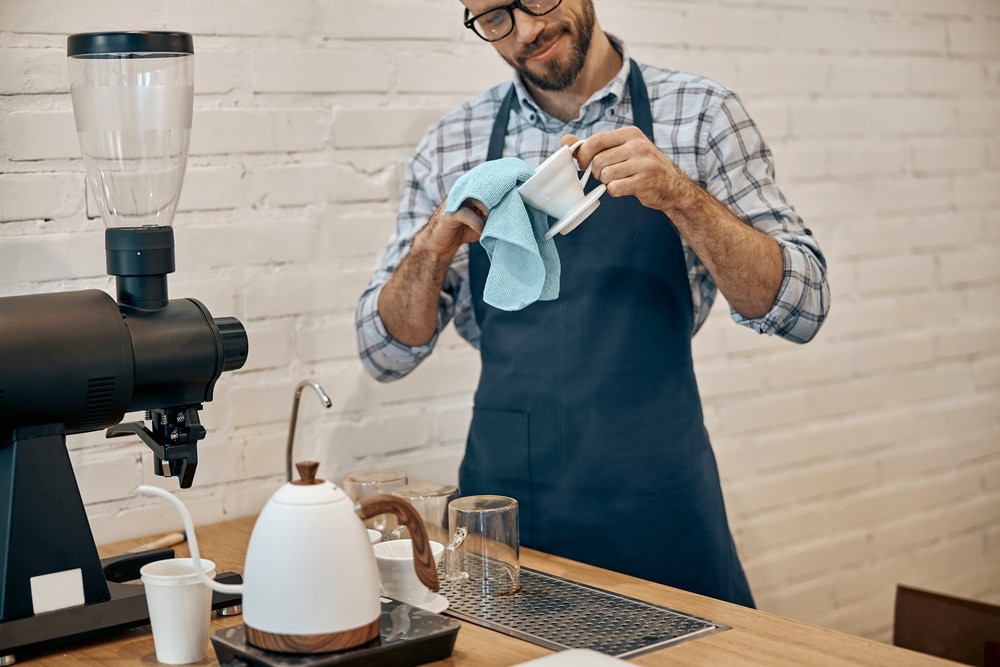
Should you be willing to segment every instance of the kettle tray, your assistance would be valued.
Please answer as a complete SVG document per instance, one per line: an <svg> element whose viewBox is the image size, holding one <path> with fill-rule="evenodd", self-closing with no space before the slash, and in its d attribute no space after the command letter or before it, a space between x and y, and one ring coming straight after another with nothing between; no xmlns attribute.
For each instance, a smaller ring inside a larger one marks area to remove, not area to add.
<svg viewBox="0 0 1000 667"><path fill-rule="evenodd" d="M451 656L460 625L457 621L387 598L382 598L381 629L379 638L361 646L337 652L299 655L266 651L247 644L244 625L222 629L212 634L211 640L221 667L317 667L359 665L367 667L410 667L444 659Z"/></svg>

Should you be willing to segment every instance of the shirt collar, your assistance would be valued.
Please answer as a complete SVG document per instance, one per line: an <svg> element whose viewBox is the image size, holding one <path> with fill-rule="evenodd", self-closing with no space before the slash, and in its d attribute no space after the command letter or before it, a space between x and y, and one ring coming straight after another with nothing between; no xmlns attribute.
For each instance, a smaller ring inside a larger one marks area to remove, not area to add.
<svg viewBox="0 0 1000 667"><path fill-rule="evenodd" d="M581 116L585 116L587 107L592 103L600 102L606 105L614 104L623 98L625 86L629 76L631 63L629 52L623 41L610 33L605 33L614 47L622 55L622 66L618 73L605 86L594 93L581 108ZM548 117L534 101L524 84L520 74L515 70L513 80L516 95L520 108L535 114L539 117Z"/></svg>

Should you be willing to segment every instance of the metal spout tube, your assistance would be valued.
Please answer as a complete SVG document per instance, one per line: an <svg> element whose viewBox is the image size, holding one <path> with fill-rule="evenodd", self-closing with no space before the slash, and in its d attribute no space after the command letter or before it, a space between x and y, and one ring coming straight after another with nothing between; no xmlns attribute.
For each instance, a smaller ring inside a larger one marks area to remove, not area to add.
<svg viewBox="0 0 1000 667"><path fill-rule="evenodd" d="M330 409L332 402L320 384L311 380L303 380L298 384L294 396L290 424L286 448L286 481L292 481L292 458L294 437L297 423L298 410L302 392L305 387L311 386L317 394L325 407Z"/></svg>

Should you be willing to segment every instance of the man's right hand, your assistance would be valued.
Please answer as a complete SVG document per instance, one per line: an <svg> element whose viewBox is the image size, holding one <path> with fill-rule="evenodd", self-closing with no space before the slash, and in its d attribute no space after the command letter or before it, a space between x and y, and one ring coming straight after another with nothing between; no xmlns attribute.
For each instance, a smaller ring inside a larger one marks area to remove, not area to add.
<svg viewBox="0 0 1000 667"><path fill-rule="evenodd" d="M442 203L432 215L425 226L414 239L414 249L419 245L421 249L449 262L456 252L463 244L478 241L481 236L486 220L489 214L485 205L475 199L467 199L459 209L453 213L446 213L444 209L446 202Z"/></svg>

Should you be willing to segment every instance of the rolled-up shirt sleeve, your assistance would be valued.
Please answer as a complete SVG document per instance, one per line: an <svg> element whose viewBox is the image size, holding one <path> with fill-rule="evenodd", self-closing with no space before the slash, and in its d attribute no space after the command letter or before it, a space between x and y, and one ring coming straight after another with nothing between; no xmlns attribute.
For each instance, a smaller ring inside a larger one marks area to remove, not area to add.
<svg viewBox="0 0 1000 667"><path fill-rule="evenodd" d="M407 164L405 172L405 184L395 230L376 270L359 300L356 313L356 335L361 361L367 371L379 381L391 381L405 376L431 354L441 331L454 316L458 277L453 264L449 270L441 291L437 324L433 336L426 344L419 346L405 345L391 336L385 327L378 309L379 296L400 263L409 251L414 237L425 224L437 206L432 195L424 189L422 183L435 183L434 179L428 177L429 158L419 149Z"/></svg>
<svg viewBox="0 0 1000 667"><path fill-rule="evenodd" d="M742 220L775 239L781 248L784 268L782 282L773 306L769 312L759 318L746 318L731 308L732 320L764 334L775 335L793 342L806 343L815 336L826 317L831 302L825 259L811 232L776 185L772 155L756 126L736 96L730 93L721 100L711 122L706 124L705 144L708 149L698 168L704 187Z"/></svg>
<svg viewBox="0 0 1000 667"><path fill-rule="evenodd" d="M440 315L436 331L429 342L421 346L410 346L400 343L387 332L379 314L377 305L384 283L374 285L370 285L359 301L357 312L356 329L360 358L366 370L379 381L389 381L403 377L415 368L432 352L442 326Z"/></svg>

